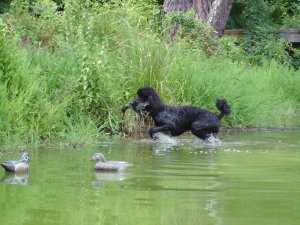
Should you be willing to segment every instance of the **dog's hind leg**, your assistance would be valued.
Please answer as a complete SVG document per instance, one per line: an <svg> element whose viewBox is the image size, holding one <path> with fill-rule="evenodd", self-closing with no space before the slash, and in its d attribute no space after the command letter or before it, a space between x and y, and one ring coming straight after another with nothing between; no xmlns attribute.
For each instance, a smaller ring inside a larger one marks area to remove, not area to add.
<svg viewBox="0 0 300 225"><path fill-rule="evenodd" d="M199 138L204 140L210 137L212 134L215 135L219 132L219 126L217 126L214 124L210 124L200 121L195 121L191 126L191 132L196 136Z"/></svg>

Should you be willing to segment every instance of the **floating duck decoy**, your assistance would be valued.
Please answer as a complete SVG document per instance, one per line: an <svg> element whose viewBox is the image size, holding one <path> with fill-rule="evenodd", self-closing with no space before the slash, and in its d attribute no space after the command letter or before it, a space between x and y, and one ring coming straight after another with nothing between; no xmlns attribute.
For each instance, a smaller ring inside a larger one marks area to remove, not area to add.
<svg viewBox="0 0 300 225"><path fill-rule="evenodd" d="M120 171L124 170L129 167L133 165L125 161L107 161L102 153L95 153L92 158L91 160L95 160L96 161L95 168L96 170L113 171Z"/></svg>
<svg viewBox="0 0 300 225"><path fill-rule="evenodd" d="M1 166L5 169L6 172L25 172L29 170L29 163L28 165L29 158L29 154L26 152L24 152L20 160L14 160L6 161L2 163L1 162Z"/></svg>

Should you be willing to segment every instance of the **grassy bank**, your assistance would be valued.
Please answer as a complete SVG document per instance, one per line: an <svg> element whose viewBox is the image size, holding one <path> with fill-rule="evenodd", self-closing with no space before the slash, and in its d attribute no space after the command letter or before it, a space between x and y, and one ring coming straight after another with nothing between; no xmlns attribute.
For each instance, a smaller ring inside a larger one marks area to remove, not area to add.
<svg viewBox="0 0 300 225"><path fill-rule="evenodd" d="M179 105L190 104L201 106L216 111L214 104L216 98L226 98L232 106L233 114L222 121L225 126L278 126L283 124L282 117L299 112L300 94L300 72L267 60L262 66L251 66L247 62L233 61L223 49L224 41L214 40L208 43L218 45L218 53L208 57L203 47L196 41L191 44L191 40L184 38L168 44L164 25L157 23L158 8L154 5L139 4L107 5L98 6L85 1L79 4L72 1L66 1L64 13L57 11L55 4L47 1L31 6L14 1L10 13L1 15L0 26L0 141L4 146L10 143L29 143L50 140L75 143L92 143L101 135L123 133L122 127L125 123L126 130L132 131L136 126L137 117L132 113L128 113L123 119L119 109L134 98L137 89L141 86L147 85L155 87L164 98L166 103ZM236 46L229 51L237 51Z"/></svg>

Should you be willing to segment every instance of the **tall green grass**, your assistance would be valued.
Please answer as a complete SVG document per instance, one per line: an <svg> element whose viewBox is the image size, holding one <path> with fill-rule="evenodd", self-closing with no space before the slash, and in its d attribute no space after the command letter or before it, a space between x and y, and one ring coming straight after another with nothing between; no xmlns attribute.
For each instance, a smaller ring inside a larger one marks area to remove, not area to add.
<svg viewBox="0 0 300 225"><path fill-rule="evenodd" d="M134 98L139 87L147 85L156 88L167 104L181 105L186 104L198 105L216 112L215 103L216 98L227 98L233 109L233 113L222 121L225 126L274 126L283 125L282 117L299 111L300 95L300 73L272 62L266 62L263 66L257 67L242 63L236 63L222 53L207 57L195 41L191 48L191 40L179 39L172 43L167 43L167 27L162 27L156 22L159 8L142 3L134 2L98 5L88 1L78 2L66 0L64 12L57 12L55 6L49 1L40 1L34 5L18 4L14 1L9 14L3 14L0 25L0 143L27 143L45 141L61 141L71 143L93 143L101 134L121 134L124 130L134 131L137 127L138 117L132 113L127 113L124 118L119 109Z"/></svg>

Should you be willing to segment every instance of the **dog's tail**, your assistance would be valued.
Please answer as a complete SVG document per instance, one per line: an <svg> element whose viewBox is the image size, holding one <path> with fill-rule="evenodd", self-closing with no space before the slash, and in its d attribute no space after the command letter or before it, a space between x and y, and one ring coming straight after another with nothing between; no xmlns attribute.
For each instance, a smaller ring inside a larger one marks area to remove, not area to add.
<svg viewBox="0 0 300 225"><path fill-rule="evenodd" d="M216 107L219 109L220 113L218 116L219 120L221 120L222 119L224 115L229 115L231 112L231 108L230 106L225 99L217 99L216 103Z"/></svg>

